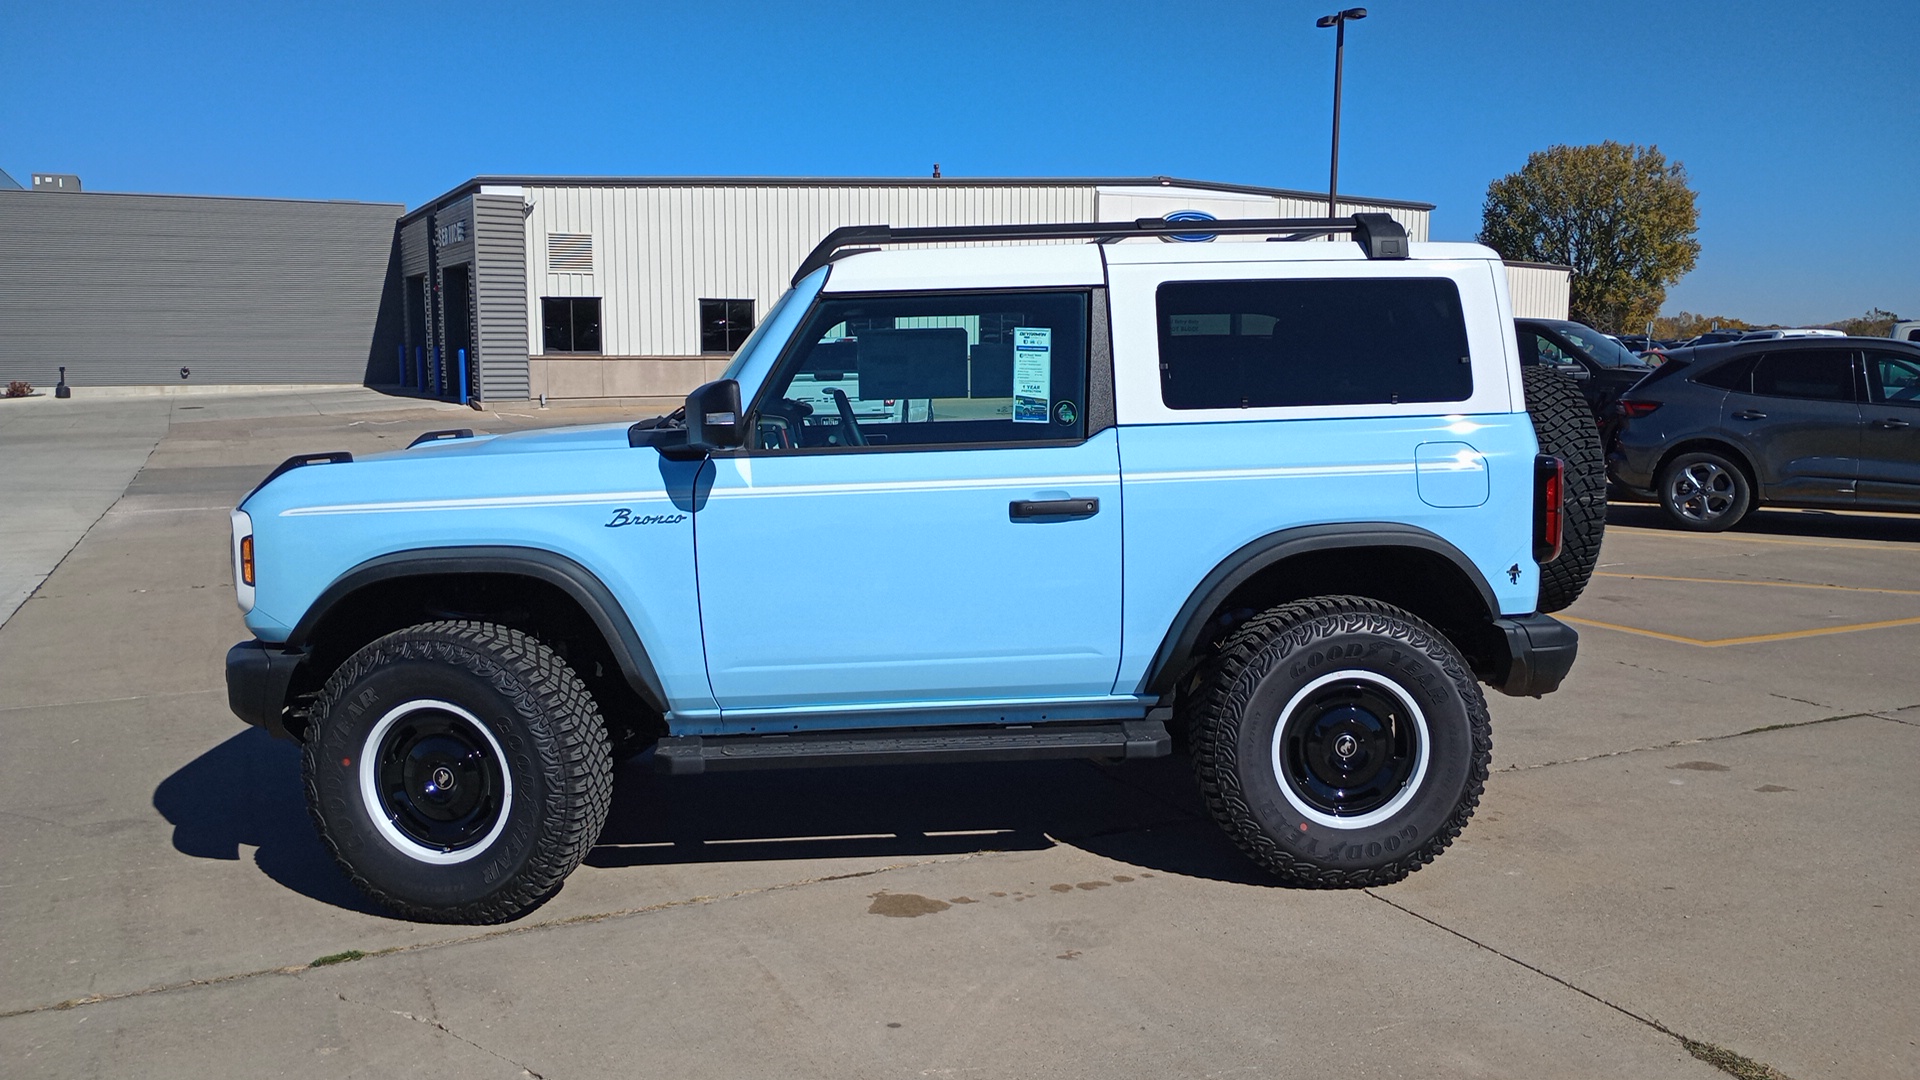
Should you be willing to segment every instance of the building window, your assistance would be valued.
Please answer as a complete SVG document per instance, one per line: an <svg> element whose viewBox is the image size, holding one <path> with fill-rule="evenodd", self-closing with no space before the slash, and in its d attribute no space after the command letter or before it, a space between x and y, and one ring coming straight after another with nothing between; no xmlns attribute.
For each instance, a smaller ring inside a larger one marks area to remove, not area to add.
<svg viewBox="0 0 1920 1080"><path fill-rule="evenodd" d="M754 301L738 299L702 299L698 301L701 332L701 352L706 353L731 353L738 349L755 327Z"/></svg>
<svg viewBox="0 0 1920 1080"><path fill-rule="evenodd" d="M596 297L542 298L543 334L543 353L601 353L601 299Z"/></svg>

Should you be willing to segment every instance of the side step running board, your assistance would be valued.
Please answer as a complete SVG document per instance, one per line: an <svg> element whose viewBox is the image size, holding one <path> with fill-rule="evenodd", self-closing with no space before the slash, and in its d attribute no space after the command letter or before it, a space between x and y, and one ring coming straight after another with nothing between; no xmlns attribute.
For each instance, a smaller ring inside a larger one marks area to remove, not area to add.
<svg viewBox="0 0 1920 1080"><path fill-rule="evenodd" d="M673 775L744 769L914 763L1026 760L1065 758L1156 758L1171 754L1171 738L1161 719L1088 723L1054 723L1023 727L956 727L816 733L662 737L656 745L656 764Z"/></svg>

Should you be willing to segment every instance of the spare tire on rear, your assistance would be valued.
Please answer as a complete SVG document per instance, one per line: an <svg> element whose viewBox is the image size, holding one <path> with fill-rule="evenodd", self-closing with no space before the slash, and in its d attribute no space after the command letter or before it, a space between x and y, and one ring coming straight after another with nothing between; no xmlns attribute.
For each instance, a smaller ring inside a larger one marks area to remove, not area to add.
<svg viewBox="0 0 1920 1080"><path fill-rule="evenodd" d="M1565 462L1563 548L1558 558L1542 566L1538 609L1545 614L1570 606L1580 595L1594 570L1603 537L1607 507L1607 482L1602 445L1594 415L1573 380L1543 366L1523 365L1521 369L1526 400L1541 453L1556 455Z"/></svg>

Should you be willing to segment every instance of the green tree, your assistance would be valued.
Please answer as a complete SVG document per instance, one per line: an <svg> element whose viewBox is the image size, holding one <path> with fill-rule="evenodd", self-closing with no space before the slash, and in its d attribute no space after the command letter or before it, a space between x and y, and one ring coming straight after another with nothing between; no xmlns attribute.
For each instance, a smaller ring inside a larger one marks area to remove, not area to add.
<svg viewBox="0 0 1920 1080"><path fill-rule="evenodd" d="M1509 260L1559 263L1571 266L1570 317L1608 332L1634 332L1657 314L1669 287L1695 266L1700 247L1694 238L1699 213L1682 164L1668 162L1657 148L1609 142L1587 146L1556 146L1532 154L1522 169L1489 185L1479 240Z"/></svg>

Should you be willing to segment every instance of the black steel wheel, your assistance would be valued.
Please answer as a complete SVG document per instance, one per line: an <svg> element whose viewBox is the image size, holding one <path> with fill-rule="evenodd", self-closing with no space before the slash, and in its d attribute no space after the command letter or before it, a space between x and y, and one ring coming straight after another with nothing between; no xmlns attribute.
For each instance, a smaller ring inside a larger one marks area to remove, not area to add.
<svg viewBox="0 0 1920 1080"><path fill-rule="evenodd" d="M1477 805L1491 760L1491 735L1485 699L1461 655L1439 632L1401 609L1367 598L1333 595L1275 607L1241 625L1207 665L1198 688L1181 700L1196 777L1215 820L1251 859L1287 883L1312 887L1358 887L1392 883L1430 862L1458 835Z"/></svg>
<svg viewBox="0 0 1920 1080"><path fill-rule="evenodd" d="M310 813L339 865L369 897L406 918L436 922L489 923L515 919L552 896L598 838L610 805L612 763L605 724L581 680L553 651L525 633L488 623L446 620L389 634L358 651L332 675L315 704L302 755Z"/></svg>
<svg viewBox="0 0 1920 1080"><path fill-rule="evenodd" d="M1273 765L1289 800L1304 814L1351 823L1388 809L1411 792L1418 773L1424 768L1427 743L1424 716L1398 686L1374 673L1360 669L1346 669L1316 678L1285 706L1274 736Z"/></svg>
<svg viewBox="0 0 1920 1080"><path fill-rule="evenodd" d="M498 741L474 715L448 702L419 700L403 703L376 723L361 757L362 798L369 807L378 809L374 822L395 844L414 848L422 858L455 860L490 840L504 826L513 791Z"/></svg>

